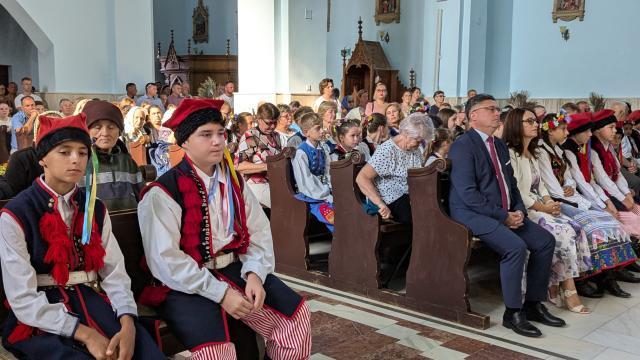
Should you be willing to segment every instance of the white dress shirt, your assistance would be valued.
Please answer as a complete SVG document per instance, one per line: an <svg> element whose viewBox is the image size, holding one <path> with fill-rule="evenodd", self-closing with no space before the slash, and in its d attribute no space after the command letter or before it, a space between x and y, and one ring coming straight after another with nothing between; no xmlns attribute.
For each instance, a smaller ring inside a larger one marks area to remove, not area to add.
<svg viewBox="0 0 640 360"><path fill-rule="evenodd" d="M228 287L227 283L219 280L207 269L199 266L197 262L180 248L182 210L179 204L159 187L152 187L145 195L138 205L138 215L143 244L148 265L154 277L176 291L203 296L217 303L221 302ZM273 272L275 266L270 224L259 203L251 191L245 184L242 194L244 200L247 225L250 236L250 244L245 254L239 254L239 258L242 263L241 276L246 279L248 272L254 272L263 282L268 274ZM212 229L212 240L215 253L231 241L233 236L221 222L222 206L219 187L214 199L209 204L210 222ZM211 178L195 166L197 173L206 189L210 189L211 181L227 182L218 170Z"/></svg>
<svg viewBox="0 0 640 360"><path fill-rule="evenodd" d="M630 192L627 182L621 172L618 173L617 180L614 182L607 174L604 169L600 159L596 151L592 149L591 152L591 161L595 178L597 183L610 195L622 202L625 198L625 194ZM614 157L619 170L621 167L619 161ZM611 145L604 145L608 147Z"/></svg>
<svg viewBox="0 0 640 360"><path fill-rule="evenodd" d="M21 227L13 217L6 213L1 213L0 222L0 256L5 293L13 311L19 321L25 324L47 332L67 337L72 336L79 319L69 314L64 304L60 303L50 304L44 291L38 291L35 270L31 265L24 232ZM124 258L112 231L110 218L107 212L105 216L102 233L102 245L105 250L104 266L98 273L101 279L101 284L118 316L125 314L137 315L137 308L131 290L131 281L125 269ZM74 209L70 202L76 188L65 195L58 195L42 181L49 191L58 196L57 207L66 225L70 227Z"/></svg>

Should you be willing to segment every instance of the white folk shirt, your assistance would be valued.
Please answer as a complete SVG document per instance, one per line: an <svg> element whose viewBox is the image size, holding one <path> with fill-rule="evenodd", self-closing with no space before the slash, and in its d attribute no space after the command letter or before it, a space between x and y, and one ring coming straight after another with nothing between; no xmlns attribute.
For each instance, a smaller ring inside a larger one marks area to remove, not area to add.
<svg viewBox="0 0 640 360"><path fill-rule="evenodd" d="M636 165L640 165L640 159L638 158L634 158L632 154L633 154L633 151L638 152L638 149L633 138L631 138L628 136L624 136L621 143L621 150L623 157L627 159L631 159L631 161L634 161Z"/></svg>
<svg viewBox="0 0 640 360"><path fill-rule="evenodd" d="M182 209L161 187L153 187L146 194L138 206L138 216L147 263L153 275L171 289L189 294L197 294L220 304L228 287L227 283L219 280L207 269L199 266L193 258L180 249ZM250 235L250 244L245 254L238 254L242 264L241 274L244 280L249 272L255 273L264 283L266 276L274 271L274 258L270 224L259 203L251 191L245 184L242 194L245 204L245 209L248 231ZM228 229L221 223L222 205L220 199L219 187L214 200L208 204L211 221L214 252L218 251L232 240L233 234L228 233ZM205 188L209 190L211 181L226 182L220 171L210 177L194 166Z"/></svg>
<svg viewBox="0 0 640 360"><path fill-rule="evenodd" d="M582 173L575 154L568 150L563 150L571 166L569 169L572 176L577 185L577 188L582 195L592 202L592 204L600 209L606 209L606 202L609 198L601 187L597 183L593 174L590 182L587 182Z"/></svg>
<svg viewBox="0 0 640 360"><path fill-rule="evenodd" d="M47 332L66 337L71 337L78 323L78 318L68 313L64 304L60 303L50 304L45 293L37 289L36 273L30 262L30 255L28 251L24 233L21 227L12 216L4 212L0 217L0 255L4 287L7 299L15 315L20 322ZM101 279L101 284L118 316L125 314L137 315L137 307L131 291L131 280L126 272L123 255L113 234L108 212L105 216L102 233L102 245L105 250L104 266L98 273ZM58 198L58 209L66 225L70 227L73 214L73 207L70 202L75 189L63 196L56 193L42 181L51 193L56 194Z"/></svg>
<svg viewBox="0 0 640 360"><path fill-rule="evenodd" d="M615 182L608 176L604 169L600 159L596 151L592 149L591 152L591 160L596 181L607 193L621 202L625 200L625 194L629 193L630 191L626 180L620 171L618 172L618 176ZM622 167L616 157L615 160L619 170ZM610 144L605 146L610 147Z"/></svg>

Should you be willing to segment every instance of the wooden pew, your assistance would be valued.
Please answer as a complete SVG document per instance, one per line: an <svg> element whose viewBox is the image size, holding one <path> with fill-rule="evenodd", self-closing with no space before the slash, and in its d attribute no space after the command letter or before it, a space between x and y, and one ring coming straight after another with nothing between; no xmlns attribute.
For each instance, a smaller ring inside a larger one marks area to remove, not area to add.
<svg viewBox="0 0 640 360"><path fill-rule="evenodd" d="M4 305L4 301L6 298L1 273L0 271L0 324L2 324L8 314L8 311ZM0 200L0 209L1 209L11 200Z"/></svg>
<svg viewBox="0 0 640 360"><path fill-rule="evenodd" d="M4 164L4 163L8 162L9 157L10 155L8 149L8 142L10 138L7 134L7 127L6 125L2 125L1 127L0 125L0 164Z"/></svg>
<svg viewBox="0 0 640 360"><path fill-rule="evenodd" d="M132 281L132 290L136 298L152 277L140 267L140 260L144 254L136 210L130 211L115 212L110 215L114 234L125 258L125 267ZM228 316L228 322L231 338L234 340L238 359L257 359L259 352L255 333L246 325ZM173 336L163 321L160 326L159 331L163 346L163 352L168 355L176 354L187 349ZM139 306L140 316L156 316L152 309Z"/></svg>
<svg viewBox="0 0 640 360"><path fill-rule="evenodd" d="M406 280L406 297L409 302L415 302L417 306L432 315L478 328L485 329L490 326L489 316L473 312L469 302L469 279L467 273L467 268L473 241L471 232L463 225L450 218L447 213L449 185L447 172L451 162L439 159L428 167L409 170L408 180L412 207L413 229L413 248Z"/></svg>
<svg viewBox="0 0 640 360"><path fill-rule="evenodd" d="M129 143L129 151L130 155L135 162L139 166L143 166L148 164L147 155L147 149L141 141L136 141L138 142L133 142Z"/></svg>
<svg viewBox="0 0 640 360"><path fill-rule="evenodd" d="M318 273L311 273L307 270L312 269L311 257L329 252L332 243L326 240L314 241L315 229L312 225L316 219L308 212L306 203L295 198L294 180L290 161L295 155L295 149L287 146L279 155L267 157L268 174L271 196L271 228L276 264L276 271L310 281L317 281Z"/></svg>
<svg viewBox="0 0 640 360"><path fill-rule="evenodd" d="M168 154L170 161L171 167L175 166L181 161L184 156L184 152L181 148L180 146L173 144L169 146L169 149Z"/></svg>
<svg viewBox="0 0 640 360"><path fill-rule="evenodd" d="M380 262L380 251L382 247L394 243L407 245L411 235L409 226L390 221L385 221L378 215L369 215L365 213L362 205L365 198L361 193L355 179L358 173L365 164L364 157L358 152L354 152L350 158L331 163L331 177L335 211L335 229L333 246L330 256L330 273L332 281L339 287L353 291L365 293L382 287L385 282L382 278ZM359 259L356 267L353 259Z"/></svg>

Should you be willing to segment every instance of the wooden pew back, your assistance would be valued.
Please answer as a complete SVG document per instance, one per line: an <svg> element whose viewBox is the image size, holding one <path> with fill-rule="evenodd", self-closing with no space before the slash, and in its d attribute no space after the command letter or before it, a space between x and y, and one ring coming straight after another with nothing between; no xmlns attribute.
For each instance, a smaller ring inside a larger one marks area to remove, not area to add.
<svg viewBox="0 0 640 360"><path fill-rule="evenodd" d="M0 164L5 164L8 160L10 155L8 150L7 147L9 145L8 142L10 139L6 130L7 130L7 126L6 125L2 125L1 127L0 125Z"/></svg>
<svg viewBox="0 0 640 360"><path fill-rule="evenodd" d="M295 155L295 148L285 147L281 153L274 156L267 157L268 176L271 196L271 227L276 263L276 271L308 279L307 271L309 262L308 255L308 243L305 236L306 226L308 217L306 203L294 198L296 191L293 186L294 180L291 165L291 160Z"/></svg>
<svg viewBox="0 0 640 360"><path fill-rule="evenodd" d="M171 167L173 167L177 165L182 160L184 156L184 152L180 146L173 144L169 146L168 155L170 162Z"/></svg>
<svg viewBox="0 0 640 360"><path fill-rule="evenodd" d="M413 248L409 268L407 272L407 284L406 295L409 300L414 299L432 305L431 312L440 317L456 320L471 326L488 329L490 317L472 312L469 301L469 281L467 273L467 267L471 251L472 235L466 227L450 218L444 209L448 198L448 171L451 162L440 159L427 167L409 170L408 180L412 207L413 229Z"/></svg>
<svg viewBox="0 0 640 360"><path fill-rule="evenodd" d="M143 166L148 164L147 157L147 149L140 140L136 142L129 142L129 151L130 155L135 162L139 166Z"/></svg>

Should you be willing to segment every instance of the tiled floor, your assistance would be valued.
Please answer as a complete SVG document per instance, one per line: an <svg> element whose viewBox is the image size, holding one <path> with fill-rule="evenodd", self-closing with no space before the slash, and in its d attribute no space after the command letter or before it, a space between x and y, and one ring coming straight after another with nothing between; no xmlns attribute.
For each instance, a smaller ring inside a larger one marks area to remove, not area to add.
<svg viewBox="0 0 640 360"><path fill-rule="evenodd" d="M484 331L469 328L406 310L383 304L368 299L290 278L289 283L307 296L313 313L312 320L314 339L314 359L349 359L353 358L408 359L474 359L563 358L586 359L640 359L640 284L619 283L622 287L634 296L629 299L621 299L608 295L601 299L583 299L584 304L592 309L593 313L589 315L574 314L547 304L550 311L566 320L568 325L562 329L539 325L544 334L543 338L533 339L519 336L500 325L503 308L495 269L474 267L472 274L471 302L473 310L491 315L491 327Z"/></svg>

